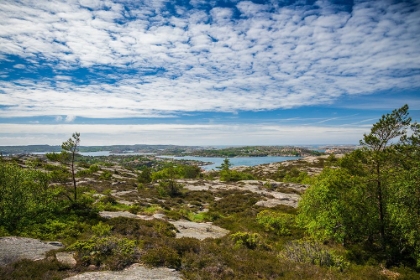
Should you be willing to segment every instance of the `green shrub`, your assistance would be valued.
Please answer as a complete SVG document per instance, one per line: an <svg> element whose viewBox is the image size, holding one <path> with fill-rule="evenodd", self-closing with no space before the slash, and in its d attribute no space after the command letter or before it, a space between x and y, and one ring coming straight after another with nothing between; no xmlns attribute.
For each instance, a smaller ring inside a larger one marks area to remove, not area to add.
<svg viewBox="0 0 420 280"><path fill-rule="evenodd" d="M263 225L266 230L275 232L278 235L291 235L291 228L295 227L295 216L291 214L277 212L269 210L264 210L257 214L257 220L259 224Z"/></svg>
<svg viewBox="0 0 420 280"><path fill-rule="evenodd" d="M93 226L92 225L92 230L95 235L99 237L104 236L108 236L111 234L112 226L105 224L101 222L99 222L99 223Z"/></svg>
<svg viewBox="0 0 420 280"><path fill-rule="evenodd" d="M103 196L98 200L101 202L105 204L110 203L108 204L116 205L118 203L115 197L113 196L109 193L104 196Z"/></svg>
<svg viewBox="0 0 420 280"><path fill-rule="evenodd" d="M170 179L166 180L163 180L159 182L158 191L159 195L163 197L163 196L167 196L174 197L181 195L181 193L182 185L178 183L174 180L168 180Z"/></svg>
<svg viewBox="0 0 420 280"><path fill-rule="evenodd" d="M130 206L128 211L133 214L138 214L136 213L140 212L141 209L139 205L132 205Z"/></svg>
<svg viewBox="0 0 420 280"><path fill-rule="evenodd" d="M58 183L64 183L62 184L69 182L71 174L66 168L59 168L61 169L56 169L54 170L50 173L51 179L53 182Z"/></svg>
<svg viewBox="0 0 420 280"><path fill-rule="evenodd" d="M66 168L60 165L46 164L45 163L44 168L49 171L60 170L66 170Z"/></svg>
<svg viewBox="0 0 420 280"><path fill-rule="evenodd" d="M57 153L53 152L54 153L46 153L45 156L46 156L48 160L52 161L57 162L62 160L62 155L61 153Z"/></svg>
<svg viewBox="0 0 420 280"><path fill-rule="evenodd" d="M236 247L244 246L249 249L255 249L258 247L264 247L264 244L261 236L257 233L242 232L238 232L233 234L232 233L231 237Z"/></svg>
<svg viewBox="0 0 420 280"><path fill-rule="evenodd" d="M100 170L100 169L99 165L95 164L93 164L89 166L89 169L91 173L94 173Z"/></svg>
<svg viewBox="0 0 420 280"><path fill-rule="evenodd" d="M94 237L85 241L77 241L66 249L77 252L76 256L78 263L85 266L92 265L92 264L97 266L104 264L113 270L119 270L137 261L139 257L139 252L136 245L136 241L125 238L121 238L113 236L108 237Z"/></svg>
<svg viewBox="0 0 420 280"><path fill-rule="evenodd" d="M0 237L7 236L11 235L10 234L3 226L0 226Z"/></svg>
<svg viewBox="0 0 420 280"><path fill-rule="evenodd" d="M318 243L314 242L304 241L293 241L288 243L280 253L279 256L281 258L285 258L292 261L302 263L307 263L315 265L330 267L336 267L342 270L349 265L344 259L343 257L334 254Z"/></svg>
<svg viewBox="0 0 420 280"><path fill-rule="evenodd" d="M227 191L218 191L217 196L222 196L222 199L215 201L211 203L210 210L215 212L219 212L223 214L230 214L235 213L242 212L254 206L259 199L260 198L258 194L255 194L248 191L244 192L239 190L231 190Z"/></svg>
<svg viewBox="0 0 420 280"><path fill-rule="evenodd" d="M56 260L50 260L48 259L36 261L32 261L27 259L23 259L12 264L5 266L0 266L0 279L5 280L21 280L34 279L51 280L62 279L70 276L68 272L69 267L65 265L60 263Z"/></svg>
<svg viewBox="0 0 420 280"><path fill-rule="evenodd" d="M99 177L99 179L104 180L110 180L112 177L112 173L110 171L106 170L104 170L102 174Z"/></svg>
<svg viewBox="0 0 420 280"><path fill-rule="evenodd" d="M158 238L171 237L175 237L175 233L176 229L173 225L165 221L159 220L134 220L129 218L119 217L107 220L106 223L112 226L112 234L118 234L123 235L132 238L140 238L149 237Z"/></svg>
<svg viewBox="0 0 420 280"><path fill-rule="evenodd" d="M176 251L171 248L165 247L157 247L146 251L142 256L141 259L146 265L155 266L164 266L176 269L180 267L181 263L181 259L177 253Z"/></svg>
<svg viewBox="0 0 420 280"><path fill-rule="evenodd" d="M177 238L173 240L172 246L180 256L181 256L189 252L195 253L199 253L200 249L201 241L195 238L185 237L181 237L183 238Z"/></svg>
<svg viewBox="0 0 420 280"><path fill-rule="evenodd" d="M151 182L152 181L152 177L151 168L147 167L143 167L145 168L142 168L141 173L139 173L137 179L139 183L143 184L147 184Z"/></svg>
<svg viewBox="0 0 420 280"><path fill-rule="evenodd" d="M77 171L76 176L77 177L85 177L92 174L92 172L88 169L85 169Z"/></svg>

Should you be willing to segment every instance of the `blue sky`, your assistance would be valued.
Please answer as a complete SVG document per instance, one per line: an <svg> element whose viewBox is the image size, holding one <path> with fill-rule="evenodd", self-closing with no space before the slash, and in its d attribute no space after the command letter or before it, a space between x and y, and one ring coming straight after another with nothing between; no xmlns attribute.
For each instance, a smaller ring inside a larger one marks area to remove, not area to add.
<svg viewBox="0 0 420 280"><path fill-rule="evenodd" d="M420 120L420 1L279 1L199 0L171 1L157 0L139 1L119 0L30 1L2 0L0 4L0 145L60 144L76 131L81 133L82 145L143 144L216 145L262 145L355 144L382 115L408 103L413 119Z"/></svg>

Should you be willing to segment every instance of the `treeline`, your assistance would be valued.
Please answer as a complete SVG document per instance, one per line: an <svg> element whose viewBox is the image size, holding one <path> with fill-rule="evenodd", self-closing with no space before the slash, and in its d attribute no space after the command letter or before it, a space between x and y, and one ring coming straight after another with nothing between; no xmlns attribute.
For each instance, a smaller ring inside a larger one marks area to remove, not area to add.
<svg viewBox="0 0 420 280"><path fill-rule="evenodd" d="M295 147L287 146L247 146L243 147L234 147L219 149L205 149L194 151L193 154L195 156L210 157L254 157L277 156L300 156L319 155L323 154L318 151L310 150L306 148Z"/></svg>
<svg viewBox="0 0 420 280"><path fill-rule="evenodd" d="M198 149L202 149L201 147L193 146L160 145L151 145L138 144L134 145L121 145L99 146L80 146L79 149L80 152L90 152L109 151L113 153L125 153L129 154L131 152L149 153L177 155L183 155L190 152ZM23 154L34 153L61 152L61 146L49 145L27 145L25 146L0 146L0 152L3 154Z"/></svg>

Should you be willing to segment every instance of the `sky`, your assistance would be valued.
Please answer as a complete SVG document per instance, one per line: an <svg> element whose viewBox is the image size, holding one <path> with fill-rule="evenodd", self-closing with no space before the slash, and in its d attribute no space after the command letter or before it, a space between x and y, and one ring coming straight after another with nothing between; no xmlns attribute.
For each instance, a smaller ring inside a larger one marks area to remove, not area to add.
<svg viewBox="0 0 420 280"><path fill-rule="evenodd" d="M32 0L1 0L0 5L0 146L41 144L60 145L75 132L81 132L81 145L148 144L202 145L287 145L356 144L381 116L408 103L413 120L420 120L420 1L356 1L341 0L327 1L273 0L269 1L211 0L143 0L68 0L62 1Z"/></svg>

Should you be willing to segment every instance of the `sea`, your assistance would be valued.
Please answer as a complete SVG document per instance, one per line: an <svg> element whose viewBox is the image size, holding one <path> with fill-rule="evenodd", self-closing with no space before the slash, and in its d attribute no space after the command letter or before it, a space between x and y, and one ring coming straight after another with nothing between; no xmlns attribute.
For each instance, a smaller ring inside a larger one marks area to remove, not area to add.
<svg viewBox="0 0 420 280"><path fill-rule="evenodd" d="M266 156L264 157L236 157L228 158L233 167L238 166L254 166L262 164L266 164L276 162L281 162L289 160L296 160L302 157L292 157L270 156ZM208 157L186 156L181 157L177 156L157 156L163 158L170 158L176 160L193 160L205 162L210 164L199 166L207 171L212 170L217 170L217 167L221 165L225 158L223 157ZM138 153L134 152L124 153L112 153L109 151L99 151L97 152L80 152L81 155L86 156L99 156L122 155L153 155L153 153ZM33 153L36 154L46 154L44 153Z"/></svg>
<svg viewBox="0 0 420 280"><path fill-rule="evenodd" d="M289 160L296 160L302 157L291 157L269 156L265 157L235 157L229 158L229 161L232 165L232 167L239 166L253 166L270 163L277 162L281 162ZM182 157L168 156L160 156L166 158L172 158L175 160L194 160L211 163L207 165L201 166L205 171L213 170L217 170L217 167L221 165L225 158L223 157L206 157L186 156Z"/></svg>

